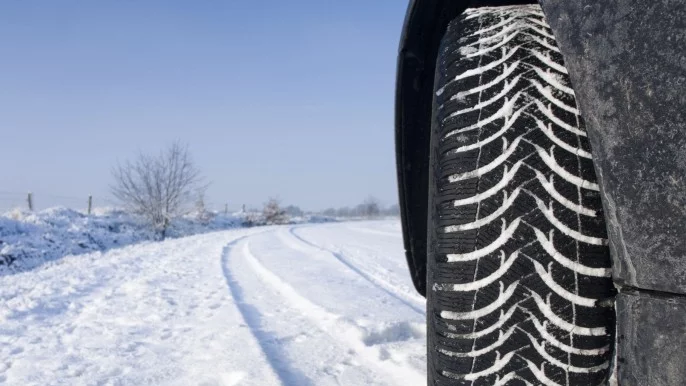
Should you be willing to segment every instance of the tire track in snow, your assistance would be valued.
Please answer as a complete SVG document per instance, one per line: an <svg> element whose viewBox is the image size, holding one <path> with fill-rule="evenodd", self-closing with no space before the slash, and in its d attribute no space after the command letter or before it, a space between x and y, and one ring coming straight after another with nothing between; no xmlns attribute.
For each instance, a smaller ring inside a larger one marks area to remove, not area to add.
<svg viewBox="0 0 686 386"><path fill-rule="evenodd" d="M222 252L221 263L224 277L237 307L255 339L265 355L267 361L276 375L284 386L304 386L315 385L312 381L296 368L290 366L289 361L277 346L269 343L277 341L277 337L270 332L263 329L262 327L264 316L256 307L246 301L243 289L231 271L228 264L231 257L234 253L235 248L239 243L247 241L250 236L244 236L231 242L224 247Z"/></svg>
<svg viewBox="0 0 686 386"><path fill-rule="evenodd" d="M289 233L295 238L301 242L311 247L332 255L341 263L362 277L374 286L405 305L421 315L425 315L425 307L421 307L416 304L410 299L395 290L394 286L363 271L352 263L342 254L322 247L313 243L298 235L295 231L296 227L289 228Z"/></svg>
<svg viewBox="0 0 686 386"><path fill-rule="evenodd" d="M372 364L377 368L384 371L390 377L396 380L390 384L422 384L425 380L425 375L404 366L398 365L383 359L384 356L377 344L385 342L383 334L363 327L354 322L329 311L320 306L315 304L299 293L289 284L269 269L253 255L246 240L243 245L242 254L248 264L262 281L280 294L293 308L306 317L319 329L343 345L359 354L365 361ZM403 329L403 324L388 329L391 333L398 328Z"/></svg>

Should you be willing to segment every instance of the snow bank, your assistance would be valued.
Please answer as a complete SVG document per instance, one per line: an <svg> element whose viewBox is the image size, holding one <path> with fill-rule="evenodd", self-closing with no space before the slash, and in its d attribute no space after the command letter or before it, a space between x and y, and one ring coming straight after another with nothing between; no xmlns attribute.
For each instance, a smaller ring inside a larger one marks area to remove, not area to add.
<svg viewBox="0 0 686 386"><path fill-rule="evenodd" d="M91 216L65 207L56 207L37 212L16 210L0 215L0 276L11 273L29 270L48 262L65 256L100 251L155 239L155 235L141 219L124 211L110 208L97 208ZM210 213L200 216L192 213L173 222L167 233L168 237L175 238L215 231L262 224L261 217L258 213ZM292 221L300 223L313 222L323 222L322 216L297 218Z"/></svg>
<svg viewBox="0 0 686 386"><path fill-rule="evenodd" d="M0 216L0 274L30 269L66 255L106 250L115 247L152 239L153 234L144 227L133 217L121 211L111 211L96 215L88 216L76 211L64 208L53 208L35 213L17 210Z"/></svg>

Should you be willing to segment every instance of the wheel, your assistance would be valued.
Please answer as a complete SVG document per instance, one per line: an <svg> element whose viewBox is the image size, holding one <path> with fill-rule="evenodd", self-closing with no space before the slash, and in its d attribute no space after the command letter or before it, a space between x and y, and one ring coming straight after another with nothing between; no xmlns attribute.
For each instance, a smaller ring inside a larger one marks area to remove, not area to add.
<svg viewBox="0 0 686 386"><path fill-rule="evenodd" d="M613 289L603 213L589 143L562 58L539 5L472 8L451 22L441 44L436 69L431 138L431 165L429 185L428 254L427 272L428 376L430 385L604 385L611 371L614 336Z"/></svg>

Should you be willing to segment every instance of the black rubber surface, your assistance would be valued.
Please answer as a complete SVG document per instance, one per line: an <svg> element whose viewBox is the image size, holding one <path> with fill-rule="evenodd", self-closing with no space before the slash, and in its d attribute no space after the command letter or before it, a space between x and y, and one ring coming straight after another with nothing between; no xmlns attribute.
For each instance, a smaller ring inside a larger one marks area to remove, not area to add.
<svg viewBox="0 0 686 386"><path fill-rule="evenodd" d="M470 9L450 24L440 49L436 73L429 197L428 301L427 306L429 383L437 385L604 385L610 372L614 329L614 311L608 302L596 302L614 296L603 214L587 137L559 51L538 5Z"/></svg>

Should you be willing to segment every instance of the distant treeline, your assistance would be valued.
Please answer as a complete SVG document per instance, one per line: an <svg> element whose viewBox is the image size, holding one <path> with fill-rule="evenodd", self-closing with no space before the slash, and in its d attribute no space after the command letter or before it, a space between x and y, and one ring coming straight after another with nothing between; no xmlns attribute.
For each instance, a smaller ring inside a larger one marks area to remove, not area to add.
<svg viewBox="0 0 686 386"><path fill-rule="evenodd" d="M392 216L399 216L400 212L398 204L394 204L387 207L382 207L377 199L373 197L369 197L362 203L353 207L329 208L322 212L323 215L335 217L369 217Z"/></svg>

